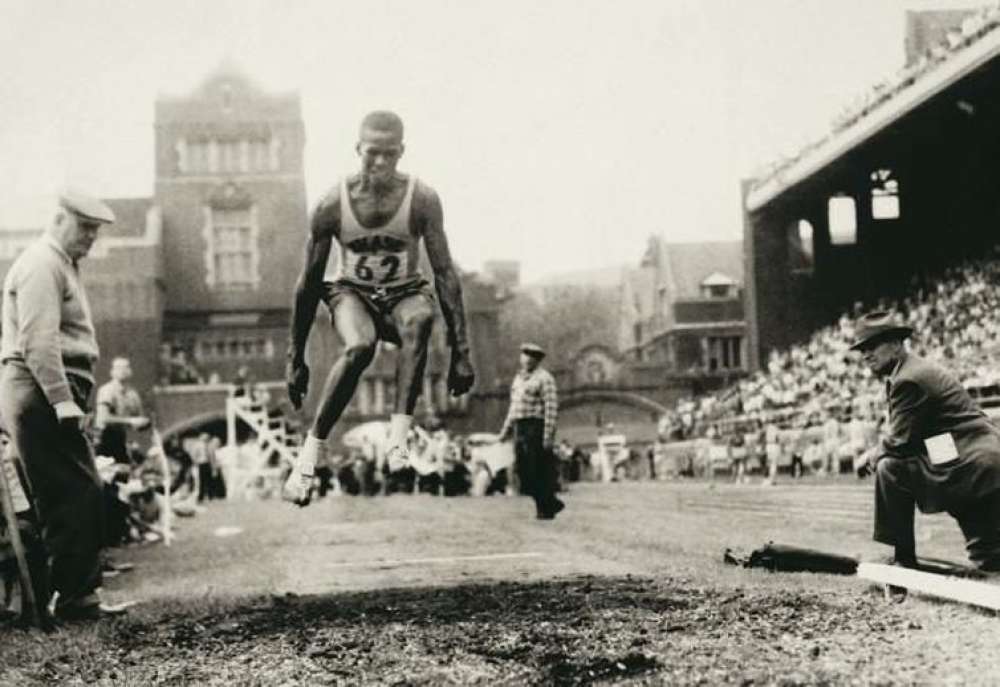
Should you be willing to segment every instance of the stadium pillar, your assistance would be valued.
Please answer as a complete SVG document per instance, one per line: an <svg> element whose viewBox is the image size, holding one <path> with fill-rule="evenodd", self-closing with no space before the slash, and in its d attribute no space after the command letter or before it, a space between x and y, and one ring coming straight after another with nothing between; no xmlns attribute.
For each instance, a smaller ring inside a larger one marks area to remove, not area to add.
<svg viewBox="0 0 1000 687"><path fill-rule="evenodd" d="M878 247L880 242L875 234L877 228L873 221L871 198L871 185L868 167L864 161L859 161L855 168L859 171L852 180L850 195L854 198L857 228L857 239L856 248L858 261L863 282L862 293L866 303L871 303L873 298L882 293L881 284L882 280Z"/></svg>
<svg viewBox="0 0 1000 687"><path fill-rule="evenodd" d="M784 231L785 225L789 220L782 211L772 203L752 213L747 210L745 199L750 184L744 181L743 190L745 297L744 302L748 336L748 355L751 372L759 370L768 351L777 346L781 346L787 341L788 266L787 238Z"/></svg>
<svg viewBox="0 0 1000 687"><path fill-rule="evenodd" d="M741 210L743 218L743 236L744 288L743 294L744 302L744 315L747 326L746 367L752 373L760 369L760 352L757 311L758 303L757 295L755 225L753 216L747 208L747 195L752 184L751 180L743 179L741 183Z"/></svg>

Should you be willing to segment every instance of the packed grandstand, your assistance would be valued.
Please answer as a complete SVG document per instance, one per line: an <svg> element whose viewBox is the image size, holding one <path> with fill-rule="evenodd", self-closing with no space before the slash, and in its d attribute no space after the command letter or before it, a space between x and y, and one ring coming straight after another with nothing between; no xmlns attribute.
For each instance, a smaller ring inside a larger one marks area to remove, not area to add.
<svg viewBox="0 0 1000 687"><path fill-rule="evenodd" d="M873 304L857 303L852 313L845 313L838 321L815 332L807 342L770 354L766 368L722 391L682 401L660 426L663 440L677 442L706 439L712 442L753 446L758 442L765 457L767 443L780 444L778 459L783 465L801 460L813 439L819 439L831 452L853 443L851 458L875 430L885 412L885 393L882 384L849 348L854 338L854 317L872 308L896 310L915 331L910 344L913 351L950 369L974 395L988 404L1000 391L1000 258L992 257L953 266L937 277L914 282L911 294L898 300L883 299ZM769 442L764 436L767 426L782 430L778 439ZM808 467L828 470L839 454ZM853 435L854 439L830 445L828 439ZM831 423L839 424L841 429L831 429ZM861 422L860 431L850 429Z"/></svg>

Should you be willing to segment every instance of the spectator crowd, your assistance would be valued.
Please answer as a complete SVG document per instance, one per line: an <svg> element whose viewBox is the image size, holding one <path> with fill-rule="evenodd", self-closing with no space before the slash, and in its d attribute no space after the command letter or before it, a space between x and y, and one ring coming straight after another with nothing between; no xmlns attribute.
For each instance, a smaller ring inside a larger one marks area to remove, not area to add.
<svg viewBox="0 0 1000 687"><path fill-rule="evenodd" d="M885 411L885 389L849 348L855 336L854 321L866 309L860 303L833 324L817 331L808 341L770 354L766 368L718 393L681 401L661 423L660 434L664 442L698 441L734 447L739 462L745 451L750 466L758 456L770 473L773 462L797 470L801 463L815 470L834 471L874 438ZM990 398L1000 394L1000 259L968 261L925 283L914 283L910 294L895 301L883 298L871 308L895 310L915 330L910 344L915 353L952 371L975 397ZM718 449L716 463L724 462Z"/></svg>

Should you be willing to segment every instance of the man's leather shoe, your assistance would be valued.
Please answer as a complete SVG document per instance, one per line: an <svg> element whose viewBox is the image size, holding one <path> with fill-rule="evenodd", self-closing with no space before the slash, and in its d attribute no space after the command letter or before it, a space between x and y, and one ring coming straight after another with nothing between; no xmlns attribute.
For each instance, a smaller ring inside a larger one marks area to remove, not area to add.
<svg viewBox="0 0 1000 687"><path fill-rule="evenodd" d="M559 498L554 498L549 507L539 511L536 515L536 519L547 520L554 520L557 514L565 508L565 504Z"/></svg>

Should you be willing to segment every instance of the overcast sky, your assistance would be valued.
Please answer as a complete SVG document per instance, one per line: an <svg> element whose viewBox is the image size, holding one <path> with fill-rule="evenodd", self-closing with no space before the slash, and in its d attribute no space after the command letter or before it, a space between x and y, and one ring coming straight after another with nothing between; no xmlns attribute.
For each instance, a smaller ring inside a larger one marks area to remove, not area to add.
<svg viewBox="0 0 1000 687"><path fill-rule="evenodd" d="M601 0L378 0L293 2L270 0L0 0L0 226L41 224L46 216L40 199L62 184L78 185L104 197L150 196L153 184L153 104L157 94L188 93L228 58L266 89L301 92L306 130L306 177L310 204L342 175L358 167L353 151L358 119L370 109L392 108L407 124L407 152L400 165L439 189L453 252L464 268L477 269L488 259L520 259L527 280L551 273L637 262L650 233L678 242L741 237L739 179L825 130L840 107L903 63L903 19L906 8L957 7L970 3L873 0Z"/></svg>

